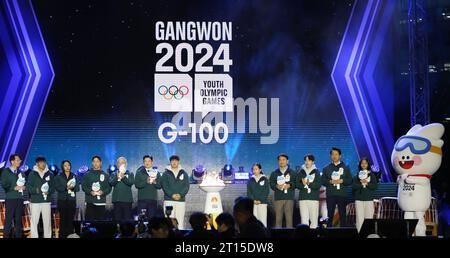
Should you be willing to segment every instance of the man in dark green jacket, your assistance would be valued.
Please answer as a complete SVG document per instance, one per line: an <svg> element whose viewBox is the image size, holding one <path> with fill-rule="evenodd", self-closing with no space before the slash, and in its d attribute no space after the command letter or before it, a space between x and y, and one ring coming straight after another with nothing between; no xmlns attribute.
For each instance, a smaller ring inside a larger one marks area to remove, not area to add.
<svg viewBox="0 0 450 258"><path fill-rule="evenodd" d="M133 198L131 188L134 183L134 175L126 169L127 161L125 157L119 157L117 161L117 169L115 173L111 175L110 179L110 183L113 188L112 201L113 204L114 218L116 222L121 222L128 221L132 220L132 208Z"/></svg>
<svg viewBox="0 0 450 258"><path fill-rule="evenodd" d="M85 220L90 221L101 220L105 220L106 206L106 197L111 191L111 187L109 183L109 175L102 170L101 171L102 161L99 156L94 156L92 159L92 168L83 176L82 183L82 189L85 193L86 210L85 213Z"/></svg>
<svg viewBox="0 0 450 258"><path fill-rule="evenodd" d="M55 188L57 192L57 205L60 217L60 238L65 238L69 235L74 233L74 227L73 223L76 210L76 194L80 188L80 181L75 174L70 171L72 167L70 161L64 160L61 164L61 172L54 178L55 184Z"/></svg>
<svg viewBox="0 0 450 258"><path fill-rule="evenodd" d="M3 234L4 239L10 237L11 226L14 219L14 234L15 238L22 238L22 229L23 203L26 178L25 174L20 172L19 168L22 161L18 154L12 154L9 159L11 166L3 170L1 174L1 183L3 188L5 192L5 218Z"/></svg>
<svg viewBox="0 0 450 258"><path fill-rule="evenodd" d="M331 227L335 211L336 204L338 208L340 222L340 226L345 227L347 222L346 217L347 191L344 186L351 186L352 182L352 176L350 170L341 160L341 151L339 148L333 147L330 152L331 159L331 163L323 169L322 178L322 182L326 189L326 198L328 214L329 217L328 222L328 227Z"/></svg>
<svg viewBox="0 0 450 258"><path fill-rule="evenodd" d="M322 184L322 182L319 170L316 167L314 163L315 158L312 154L308 154L304 156L304 161L305 163L302 167L298 175L296 183L299 190L299 205L301 221L301 224L308 225L313 229L317 228L318 224L319 214L319 190Z"/></svg>
<svg viewBox="0 0 450 258"><path fill-rule="evenodd" d="M155 216L156 214L158 195L157 189L161 188L160 182L161 176L157 171L153 169L153 157L149 155L145 155L143 158L143 165L136 171L135 180L135 186L138 190L138 203L137 205L139 213L145 211L145 216L149 219Z"/></svg>
<svg viewBox="0 0 450 258"><path fill-rule="evenodd" d="M42 217L44 232L44 238L51 238L52 233L51 222L51 197L55 190L54 185L54 175L48 168L45 157L40 156L36 158L36 164L28 176L27 181L27 188L31 196L30 213L31 211L31 238L38 238L38 225L40 216L42 213Z"/></svg>
<svg viewBox="0 0 450 258"><path fill-rule="evenodd" d="M166 169L161 178L161 186L163 190L164 194L164 212L166 212L166 208L170 205L173 209L171 215L172 218L176 218L178 222L179 229L184 229L185 203L185 197L189 190L190 185L188 175L181 167L179 164L180 158L176 155L170 156L170 166L166 167Z"/></svg>
<svg viewBox="0 0 450 258"><path fill-rule="evenodd" d="M276 221L275 226L277 228L282 228L283 216L286 222L286 227L293 227L293 213L295 193L295 187L296 175L295 171L289 168L288 163L288 156L285 154L278 155L278 160L279 168L271 173L270 178L270 186L274 192L274 204Z"/></svg>

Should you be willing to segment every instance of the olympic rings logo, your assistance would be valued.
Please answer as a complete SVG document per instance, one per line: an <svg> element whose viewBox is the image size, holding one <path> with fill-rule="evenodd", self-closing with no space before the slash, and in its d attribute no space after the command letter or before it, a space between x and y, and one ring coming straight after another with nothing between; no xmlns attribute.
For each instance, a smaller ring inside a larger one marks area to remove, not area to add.
<svg viewBox="0 0 450 258"><path fill-rule="evenodd" d="M163 99L170 100L173 98L179 100L189 93L189 89L186 85L182 85L179 87L172 85L169 87L168 87L164 85L160 85L157 92L165 98Z"/></svg>

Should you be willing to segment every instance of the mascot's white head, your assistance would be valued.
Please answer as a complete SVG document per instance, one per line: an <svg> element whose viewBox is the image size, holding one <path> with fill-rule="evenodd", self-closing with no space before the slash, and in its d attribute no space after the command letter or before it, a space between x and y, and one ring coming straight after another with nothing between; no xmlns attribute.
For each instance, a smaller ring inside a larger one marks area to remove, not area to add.
<svg viewBox="0 0 450 258"><path fill-rule="evenodd" d="M439 169L442 159L442 147L444 143L441 139L444 132L444 126L438 123L434 123L425 126L417 125L413 126L407 133L407 134L399 138L395 144L391 159L392 164L395 170L399 174L423 174L432 175Z"/></svg>

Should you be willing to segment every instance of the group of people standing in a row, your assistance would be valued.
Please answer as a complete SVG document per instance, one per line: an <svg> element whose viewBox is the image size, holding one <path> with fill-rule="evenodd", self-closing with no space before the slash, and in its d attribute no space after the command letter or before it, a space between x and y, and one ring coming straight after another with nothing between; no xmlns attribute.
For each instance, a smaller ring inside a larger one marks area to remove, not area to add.
<svg viewBox="0 0 450 258"><path fill-rule="evenodd" d="M57 206L60 216L60 235L63 239L74 232L73 222L76 210L76 192L82 190L85 194L85 221L106 220L106 196L112 192L113 214L115 222L132 221L132 209L133 199L131 187L134 185L138 190L138 211L145 211L148 218L153 217L157 209L158 189L163 189L164 195L164 209L169 206L173 207L172 215L178 220L180 227L184 226L185 197L189 189L189 177L179 164L180 158L175 155L170 157L170 164L162 175L153 169L153 157L148 155L143 156L143 165L134 174L126 169L127 161L124 157L118 158L117 163L118 170L110 175L102 169L102 159L96 155L92 159L92 168L86 172L81 180L72 171L70 161L64 160L61 165L62 172L55 176L49 169L45 157L36 157L36 164L28 175L19 170L22 160L18 153L10 156L11 165L2 171L1 178L1 184L5 191L5 212L4 237L9 237L13 220L15 237L22 237L22 217L24 210L23 202L25 198L24 191L27 190L30 195L31 233L32 238L38 238L38 226L39 220L42 214L43 229L45 238L50 238L52 233L51 222L51 195L57 191Z"/></svg>
<svg viewBox="0 0 450 258"><path fill-rule="evenodd" d="M143 156L143 164L134 174L127 170L127 160L123 157L118 158L117 163L118 169L111 175L102 170L102 159L98 156L92 157L92 168L84 174L81 181L73 172L70 161L64 160L61 164L62 173L55 175L51 172L44 157L37 157L35 166L28 175L19 170L22 160L18 154L12 154L9 160L11 164L1 173L1 184L5 191L5 211L4 238L9 236L14 221L15 237L22 237L22 222L24 193L26 189L30 195L31 231L31 238L38 238L38 223L42 214L44 238L51 238L51 195L57 191L57 205L60 216L60 237L66 237L74 232L73 221L76 209L76 192L82 190L85 194L86 211L85 209L85 221L105 220L106 215L106 196L112 192L113 213L115 221L120 222L132 220L132 211L133 197L131 188L133 184L138 190L138 211L145 211L147 218L154 217L157 209L158 189L162 189L164 194L163 208L172 207L171 217L176 219L180 229L183 229L185 213L185 197L190 188L189 175L180 167L180 158L174 155L169 158L170 165L166 167L165 172L161 174L153 169L153 157L149 155ZM314 155L306 155L304 159L305 163L299 172L289 168L287 154L278 155L279 168L272 172L269 178L264 175L260 164L253 164L253 177L249 180L247 194L254 202L254 216L267 227L267 211L268 197L270 189L274 190L275 227L282 227L283 217L286 227L292 227L295 189L299 189L299 204L302 223L314 228L318 226L319 212L319 189L323 184L326 188L328 213L332 217L337 204L341 225L345 225L347 196L344 186L352 185L356 204L357 226L359 230L364 218L373 218L373 193L377 186L377 177L371 176L370 165L368 159L362 159L359 164L359 172L353 179L348 167L341 161L341 149L333 148L330 152L332 162L323 169L322 176L314 164ZM328 222L331 227L332 219Z"/></svg>
<svg viewBox="0 0 450 258"><path fill-rule="evenodd" d="M324 168L321 173L314 163L315 159L313 155L309 154L304 156L304 163L299 171L292 170L288 165L289 160L286 154L277 155L279 168L273 171L268 178L263 174L261 165L257 163L252 166L253 175L247 185L247 196L254 200L254 215L267 227L267 208L270 189L274 191L273 203L275 212L275 227L279 228L283 226L283 218L287 227L293 227L293 215L295 195L295 189L299 189L299 209L302 224L308 225L312 228L318 228L320 191L321 186L326 186L326 201L329 218L326 226L332 226L336 205L338 209L340 226L347 226L346 207L348 200L346 186L351 186L355 200L356 220L356 225L359 232L365 218L373 218L374 212L373 195L378 186L378 178L372 174L370 162L367 158L362 158L359 162L357 175L352 177L349 167L341 161L341 150L333 147L330 152L331 163Z"/></svg>

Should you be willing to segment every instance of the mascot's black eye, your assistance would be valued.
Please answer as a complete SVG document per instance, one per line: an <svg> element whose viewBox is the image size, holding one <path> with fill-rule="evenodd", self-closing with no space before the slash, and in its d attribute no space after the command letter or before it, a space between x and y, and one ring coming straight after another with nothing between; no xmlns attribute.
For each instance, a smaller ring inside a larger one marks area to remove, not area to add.
<svg viewBox="0 0 450 258"><path fill-rule="evenodd" d="M405 156L402 156L402 159L405 159Z"/></svg>
<svg viewBox="0 0 450 258"><path fill-rule="evenodd" d="M410 159L409 155L408 157L407 155L407 159Z"/></svg>

